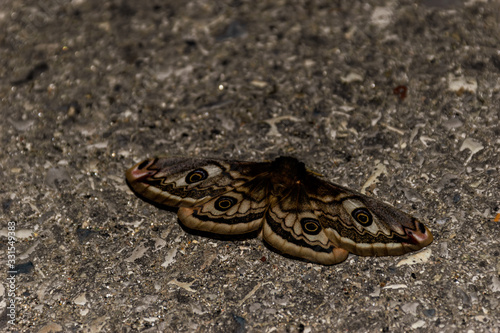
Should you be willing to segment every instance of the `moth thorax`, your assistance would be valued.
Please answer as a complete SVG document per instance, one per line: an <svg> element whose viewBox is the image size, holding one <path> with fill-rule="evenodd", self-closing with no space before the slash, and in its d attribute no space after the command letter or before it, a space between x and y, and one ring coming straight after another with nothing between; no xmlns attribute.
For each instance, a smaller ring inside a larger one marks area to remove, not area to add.
<svg viewBox="0 0 500 333"><path fill-rule="evenodd" d="M280 183L274 183L273 181L271 188L271 192L272 196L279 198L281 198L285 196L289 191L290 190L289 187L284 184Z"/></svg>

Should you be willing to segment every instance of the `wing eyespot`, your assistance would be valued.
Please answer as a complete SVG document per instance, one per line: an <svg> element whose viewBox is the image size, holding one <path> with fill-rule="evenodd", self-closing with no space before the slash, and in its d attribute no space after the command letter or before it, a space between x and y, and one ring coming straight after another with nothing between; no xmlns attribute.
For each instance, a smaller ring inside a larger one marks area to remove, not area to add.
<svg viewBox="0 0 500 333"><path fill-rule="evenodd" d="M363 226L366 227L370 226L373 222L373 218L369 210L365 208L358 208L354 210L353 210L351 214L354 219Z"/></svg>
<svg viewBox="0 0 500 333"><path fill-rule="evenodd" d="M237 199L227 196L222 196L216 200L214 204L214 208L220 211L225 211L229 209L234 206L237 202Z"/></svg>
<svg viewBox="0 0 500 333"><path fill-rule="evenodd" d="M302 230L307 234L311 235L315 235L319 234L321 230L321 226L318 220L310 218L304 218L300 221L302 228Z"/></svg>
<svg viewBox="0 0 500 333"><path fill-rule="evenodd" d="M204 180L207 179L208 175L208 172L205 170L201 168L190 172L187 176L186 175L185 181L187 184L191 184L199 182Z"/></svg>

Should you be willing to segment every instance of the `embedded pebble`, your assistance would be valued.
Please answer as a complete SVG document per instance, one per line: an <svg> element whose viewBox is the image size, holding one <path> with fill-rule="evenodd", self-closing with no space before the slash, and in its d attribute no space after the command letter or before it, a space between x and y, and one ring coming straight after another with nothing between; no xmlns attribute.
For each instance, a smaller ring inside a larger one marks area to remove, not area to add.
<svg viewBox="0 0 500 333"><path fill-rule="evenodd" d="M425 263L430 259L432 252L431 248L425 248L425 249L413 254L409 255L404 259L398 262L396 266L397 267L399 267L405 265L411 265Z"/></svg>
<svg viewBox="0 0 500 333"><path fill-rule="evenodd" d="M478 141L471 138L466 138L463 142L460 148L460 152L466 149L469 149L471 153L467 160L466 159L465 164L469 164L467 163L472 159L473 155L474 155L483 149L484 147L481 142Z"/></svg>

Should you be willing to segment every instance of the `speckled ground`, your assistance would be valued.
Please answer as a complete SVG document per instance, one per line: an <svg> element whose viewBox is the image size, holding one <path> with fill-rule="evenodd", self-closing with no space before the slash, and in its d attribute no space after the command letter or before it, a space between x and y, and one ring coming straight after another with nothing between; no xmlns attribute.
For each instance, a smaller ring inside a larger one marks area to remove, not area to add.
<svg viewBox="0 0 500 333"><path fill-rule="evenodd" d="M189 1L3 0L0 6L0 180L0 262L5 262L15 254L15 276L5 272L0 291L0 331L44 332L500 332L500 199L500 3L496 1L259 1ZM191 235L181 229L173 212L159 210L134 196L124 182L124 171L138 160L159 154L224 158L259 161L292 154L329 180L359 190L378 169L381 173L366 191L424 220L434 234L434 244L414 256L370 258L351 256L344 263L329 267L295 261L269 251L259 239L227 242ZM9 227L15 228L17 242L9 244Z"/></svg>

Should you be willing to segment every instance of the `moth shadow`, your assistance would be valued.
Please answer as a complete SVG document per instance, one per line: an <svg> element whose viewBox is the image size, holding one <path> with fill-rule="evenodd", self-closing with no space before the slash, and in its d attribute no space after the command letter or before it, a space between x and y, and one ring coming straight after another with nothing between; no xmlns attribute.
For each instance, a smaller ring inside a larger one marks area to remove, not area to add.
<svg viewBox="0 0 500 333"><path fill-rule="evenodd" d="M304 258L293 256L289 254L282 252L275 248L267 242L264 240L262 240L263 243L268 250L286 258L289 259L306 263L312 263L317 265L318 263L313 262ZM328 266L330 265L326 265L324 266Z"/></svg>
<svg viewBox="0 0 500 333"><path fill-rule="evenodd" d="M251 239L256 238L260 238L259 235L261 229L259 229L250 233L242 234L232 234L228 235L224 234L219 234L201 231L196 229L192 229L185 226L178 218L178 222L182 229L186 232L193 235L204 237L216 240L225 241L242 241ZM310 263L314 263L304 258L297 257L284 253L273 247L263 239L262 242L266 248L270 251L289 259L296 260L301 262Z"/></svg>
<svg viewBox="0 0 500 333"><path fill-rule="evenodd" d="M193 235L200 236L212 239L223 241L242 241L257 238L262 238L258 236L261 230L259 229L250 233L242 234L219 234L201 231L196 229L192 229L185 226L178 218L178 222L182 229L186 232ZM303 262L308 263L313 263L306 259L298 257L293 256L282 252L272 246L264 240L261 241L267 249L273 252L286 258Z"/></svg>
<svg viewBox="0 0 500 333"><path fill-rule="evenodd" d="M184 231L188 233L193 235L200 236L212 239L224 241L240 241L247 240L255 238L259 235L260 231L261 230L257 230L249 233L241 234L221 234L204 231L199 230L190 228L186 226L177 218L179 224Z"/></svg>

